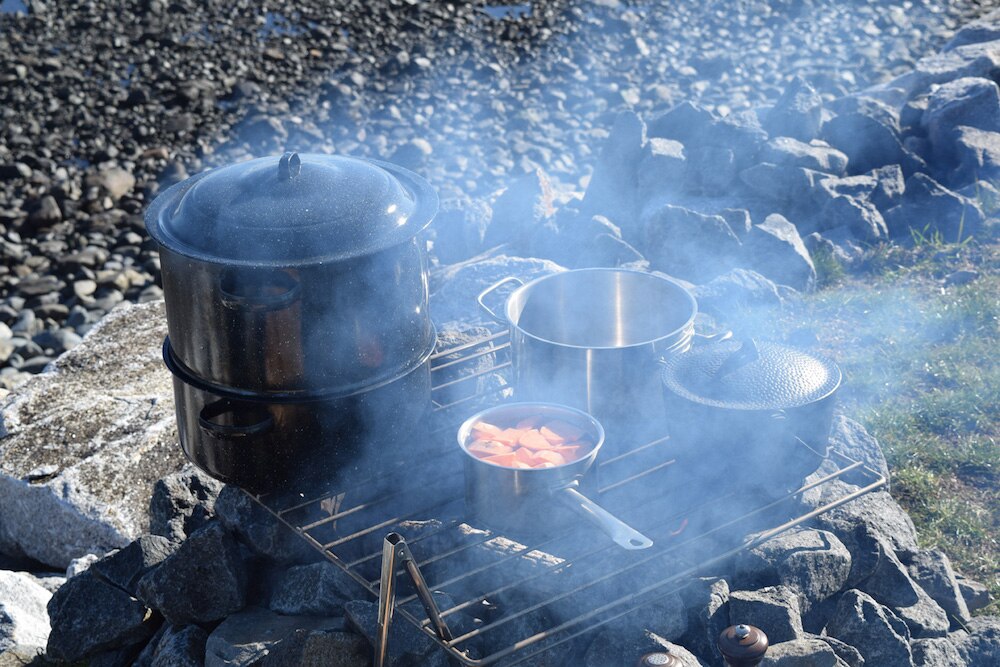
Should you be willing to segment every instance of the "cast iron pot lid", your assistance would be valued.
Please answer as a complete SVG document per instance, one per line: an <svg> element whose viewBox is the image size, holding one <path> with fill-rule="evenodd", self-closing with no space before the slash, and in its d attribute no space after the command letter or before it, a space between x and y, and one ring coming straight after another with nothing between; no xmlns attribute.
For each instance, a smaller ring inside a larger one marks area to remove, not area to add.
<svg viewBox="0 0 1000 667"><path fill-rule="evenodd" d="M839 367L832 362L800 350L769 342L760 342L748 338L708 344L668 358L662 370L662 380L669 391L690 401L714 407L742 410L768 410L792 408L809 404L827 397L839 387L842 377Z"/></svg>
<svg viewBox="0 0 1000 667"><path fill-rule="evenodd" d="M157 242L175 252L197 259L236 264L288 266L325 261L339 261L372 254L409 240L429 225L437 209L437 195L425 180L404 168L378 161L331 155L286 153L283 157L264 157L211 170L176 184L157 197L146 213L146 229Z"/></svg>

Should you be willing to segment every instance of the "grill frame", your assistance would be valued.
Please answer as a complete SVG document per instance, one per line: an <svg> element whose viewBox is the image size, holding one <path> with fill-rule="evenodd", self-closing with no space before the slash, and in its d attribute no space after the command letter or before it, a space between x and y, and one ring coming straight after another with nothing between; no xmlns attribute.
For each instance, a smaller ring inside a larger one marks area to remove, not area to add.
<svg viewBox="0 0 1000 667"><path fill-rule="evenodd" d="M394 614L427 635L462 666L516 665L588 634L687 586L695 577L743 552L848 502L887 485L884 475L830 447L822 453L811 450L826 473L797 489L743 511L692 535L683 535L689 519L685 517L674 535L684 539L645 551L631 552L629 565L604 573L599 562L597 576L589 576L575 588L487 622L484 626L468 632L457 632L449 642L438 637L427 614L412 612L418 597L410 593L395 600ZM421 494L392 478L419 478L410 467L392 472L376 486L389 491L345 508L348 497L371 495L372 479L364 480L339 489L250 496L266 510L365 589L375 599L379 599L380 577L363 575L363 568L378 566L384 553L381 544L360 557L350 555L349 544L390 533L400 521L448 517L447 507L462 506L461 485L442 502L404 512L396 511ZM508 331L486 326L487 335L435 352L431 357L433 415L429 439L437 445L420 463L431 468L439 461L460 455L453 440L456 426L477 407L498 403L511 397L504 377L510 365ZM637 587L608 602L582 609L578 614L477 658L466 653L473 640L482 639L499 627L651 563L697 541L719 536L740 536L738 543L658 580ZM603 497L640 480L667 472L675 462L669 458L657 461L658 450L670 440L663 436L623 454L598 462L598 479L604 481L601 469L633 463L652 453L654 463L624 476L607 478L595 491ZM859 481L858 489L809 510L772 522L748 537L742 528L802 496L846 477ZM617 548L609 541L593 550L541 570L538 574L461 601L440 610L444 619L516 587L569 570L581 561ZM461 510L441 527L409 541L421 569L502 537L488 532L485 540L431 554L422 549L439 535L462 524L477 525ZM445 581L429 581L431 589L446 588L495 568L516 567L522 558L580 532L571 526L565 534L533 544L524 544L496 562L447 577ZM493 386L456 398L445 395L483 377ZM337 523L359 522L362 528L332 540L322 537L321 532L337 531ZM458 378L447 379L445 371L473 363L484 366ZM697 513L734 495L729 492L689 509Z"/></svg>

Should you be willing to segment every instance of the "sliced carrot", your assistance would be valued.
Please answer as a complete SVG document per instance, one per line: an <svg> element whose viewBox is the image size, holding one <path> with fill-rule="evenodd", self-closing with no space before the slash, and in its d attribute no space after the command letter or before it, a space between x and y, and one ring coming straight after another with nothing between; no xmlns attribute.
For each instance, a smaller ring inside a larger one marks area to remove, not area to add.
<svg viewBox="0 0 1000 667"><path fill-rule="evenodd" d="M562 420L554 420L544 425L548 430L565 441L575 441L580 439L586 432L580 428Z"/></svg>
<svg viewBox="0 0 1000 667"><path fill-rule="evenodd" d="M515 461L512 467L518 469L531 469L537 467L530 464L519 461Z"/></svg>
<svg viewBox="0 0 1000 667"><path fill-rule="evenodd" d="M508 428L490 438L490 439L512 446L517 444L524 431L518 429Z"/></svg>
<svg viewBox="0 0 1000 667"><path fill-rule="evenodd" d="M567 459L560 453L548 450L535 451L534 456L536 462L546 463L550 463L554 465L562 465L567 463Z"/></svg>
<svg viewBox="0 0 1000 667"><path fill-rule="evenodd" d="M538 462L535 457L533 452L529 449L525 448L519 448L515 450L514 454L517 460L533 466L534 464Z"/></svg>
<svg viewBox="0 0 1000 667"><path fill-rule="evenodd" d="M549 449L553 445L537 430L532 429L525 432L517 442L520 446L535 450Z"/></svg>
<svg viewBox="0 0 1000 667"><path fill-rule="evenodd" d="M483 459L485 461L506 467L513 467L517 460L516 454L512 453L510 454L506 454L490 456Z"/></svg>
<svg viewBox="0 0 1000 667"><path fill-rule="evenodd" d="M476 439L484 439L482 435L495 435L500 433L504 429L486 422L481 421L474 423L471 430Z"/></svg>
<svg viewBox="0 0 1000 667"><path fill-rule="evenodd" d="M552 448L550 451L560 454L565 458L567 462L576 460L582 456L589 450L589 448L585 449L579 444L574 444L572 445L565 445Z"/></svg>
<svg viewBox="0 0 1000 667"><path fill-rule="evenodd" d="M511 447L495 441L480 441L476 440L467 446L468 451L476 455L490 456L497 455L510 454L515 450Z"/></svg>
<svg viewBox="0 0 1000 667"><path fill-rule="evenodd" d="M566 443L566 438L549 429L547 426L542 426L539 432L551 445L560 445Z"/></svg>
<svg viewBox="0 0 1000 667"><path fill-rule="evenodd" d="M543 422L543 415L532 415L523 419L522 419L516 424L516 428L521 429L537 429Z"/></svg>
<svg viewBox="0 0 1000 667"><path fill-rule="evenodd" d="M543 462L533 466L537 469L548 468L552 468L556 467L555 464L548 462Z"/></svg>

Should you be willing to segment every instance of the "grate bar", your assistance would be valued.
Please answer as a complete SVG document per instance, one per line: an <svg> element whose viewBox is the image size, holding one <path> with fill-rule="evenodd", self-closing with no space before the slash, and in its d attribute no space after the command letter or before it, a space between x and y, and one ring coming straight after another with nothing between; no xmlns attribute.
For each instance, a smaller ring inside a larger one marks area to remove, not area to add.
<svg viewBox="0 0 1000 667"><path fill-rule="evenodd" d="M372 486L375 477L354 483L346 490L302 494L287 508L276 507L289 496L251 497L378 599L380 585L358 569L380 558L379 551L343 559L345 545L411 519L440 519L442 525L416 535L408 544L424 546L418 566L438 565L443 579L430 587L447 589L465 583L463 600L440 612L443 619L501 596L534 587L533 592L514 609L508 609L485 624L447 641L436 635L429 618L405 607L419 598L412 594L395 602L396 622L410 622L461 664L470 667L518 664L571 642L684 587L693 575L887 484L884 475L832 448L813 454L837 467L780 497L743 506L718 519L718 505L735 500L735 492L698 499L696 506L674 511L644 527L660 535L655 552L630 552L628 557L619 555L611 543L572 539L581 531L572 525L554 537L495 551L496 559L479 565L468 561L462 568L445 568L451 561L466 562L462 554L503 536L488 530L484 537L470 535L468 541L448 542L449 533L467 520L463 509L448 509L463 498L448 491L446 499L434 498L431 505L410 511L420 469L461 470L453 442L457 408L479 401L501 401L508 386L499 386L445 403L432 399L434 424L430 427L430 442L441 445L422 454L417 469L400 467L378 476L386 492ZM463 643L488 636L511 622L611 582L619 582L610 597L583 604L579 614L498 648L490 655L475 659L462 650ZM624 453L603 460L598 464L599 494L613 493L654 477L683 475L678 463L656 449L670 439L663 436ZM431 356L432 379L447 369L494 354L493 365L434 386L434 393L511 368L509 333L505 327L478 339L436 352ZM851 472L863 476L862 487L810 511L782 511L770 525L767 514ZM696 564L649 583L623 579L656 560L680 553L703 540L716 547ZM355 532L326 541L311 533L348 517ZM555 561L533 560L535 571L525 574L511 568L532 552L546 553L552 548ZM680 488L676 478L663 494L655 484L642 485L649 502L663 502ZM638 508L627 504L616 512L624 518ZM740 537L747 524L758 530L752 537ZM573 579L565 583L551 578L565 572ZM619 469L614 465L630 459L638 464ZM555 582L543 592L537 588L541 581ZM553 548L552 544L571 546L568 553ZM348 497L357 505L341 507Z"/></svg>

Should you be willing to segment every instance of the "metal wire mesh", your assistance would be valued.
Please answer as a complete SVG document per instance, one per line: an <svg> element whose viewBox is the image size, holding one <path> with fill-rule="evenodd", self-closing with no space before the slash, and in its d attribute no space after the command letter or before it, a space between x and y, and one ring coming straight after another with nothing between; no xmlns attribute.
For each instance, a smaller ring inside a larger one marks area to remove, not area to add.
<svg viewBox="0 0 1000 667"><path fill-rule="evenodd" d="M811 452L821 473L810 477L809 483L786 492L751 495L722 486L708 495L694 485L673 457L669 439L664 436L598 463L589 493L610 510L654 540L654 548L641 551L622 551L587 525L569 524L558 534L532 539L496 534L466 514L461 457L453 440L458 421L478 408L504 400L510 393L504 375L510 364L506 331L489 333L437 352L432 358L433 409L428 429L431 445L402 467L379 470L378 476L323 490L258 497L257 501L377 598L379 594L383 536L393 531L403 535L431 589L447 593L440 615L456 630L450 642L437 638L412 589L401 584L395 613L431 637L458 662L465 665L514 665L530 660L654 603L735 555L887 483L879 473L835 451ZM851 491L815 507L801 502L806 493L816 494L837 479L852 481Z"/></svg>

